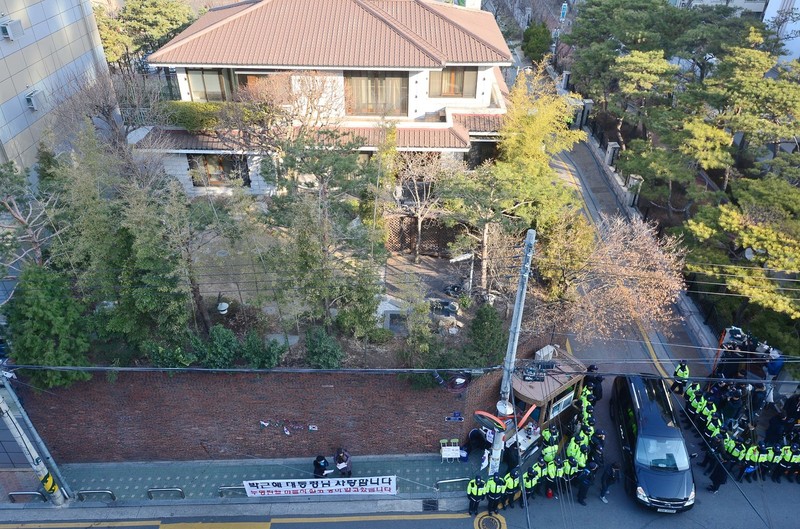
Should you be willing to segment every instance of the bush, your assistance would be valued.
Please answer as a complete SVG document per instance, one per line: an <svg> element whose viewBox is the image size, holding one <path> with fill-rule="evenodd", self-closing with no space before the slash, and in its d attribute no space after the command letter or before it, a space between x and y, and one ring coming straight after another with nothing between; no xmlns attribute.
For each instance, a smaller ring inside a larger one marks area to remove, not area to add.
<svg viewBox="0 0 800 529"><path fill-rule="evenodd" d="M343 353L339 344L334 338L328 335L324 328L318 327L311 327L306 332L306 359L311 367L319 369L337 369L340 367Z"/></svg>
<svg viewBox="0 0 800 529"><path fill-rule="evenodd" d="M196 361L196 357L192 352L184 350L181 346L176 346L166 345L147 340L141 344L141 349L147 356L154 367L163 367L167 368L180 367L187 367Z"/></svg>
<svg viewBox="0 0 800 529"><path fill-rule="evenodd" d="M373 344L380 345L384 345L390 342L394 338L394 334L391 330L384 328L379 328L375 328L370 330L367 334L367 338L368 342Z"/></svg>
<svg viewBox="0 0 800 529"><path fill-rule="evenodd" d="M213 130L218 124L218 114L221 108L221 104L217 103L207 103L184 101L166 101L159 104L163 105L162 109L167 116L167 121L169 125L182 127L191 132L196 132L208 130Z"/></svg>
<svg viewBox="0 0 800 529"><path fill-rule="evenodd" d="M275 340L265 342L258 333L251 331L246 336L242 345L242 355L251 367L258 369L270 369L276 367L280 362L288 348L286 344L282 344Z"/></svg>
<svg viewBox="0 0 800 529"><path fill-rule="evenodd" d="M209 336L209 341L205 344L198 336L199 344L197 340L193 340L193 347L198 347L199 351L195 349L199 360L202 365L207 368L218 369L223 369L232 367L240 346L239 342L234 333L230 330L220 325L215 325L210 329Z"/></svg>

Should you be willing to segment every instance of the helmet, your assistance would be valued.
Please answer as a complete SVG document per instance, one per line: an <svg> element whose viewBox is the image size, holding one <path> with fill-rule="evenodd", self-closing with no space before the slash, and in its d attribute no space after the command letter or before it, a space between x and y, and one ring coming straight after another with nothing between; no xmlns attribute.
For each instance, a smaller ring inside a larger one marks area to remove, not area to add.
<svg viewBox="0 0 800 529"><path fill-rule="evenodd" d="M480 476L476 476L476 483L483 486L484 482Z"/></svg>
<svg viewBox="0 0 800 529"><path fill-rule="evenodd" d="M759 441L757 446L760 451L764 451L766 450L766 446L764 441Z"/></svg>
<svg viewBox="0 0 800 529"><path fill-rule="evenodd" d="M586 424L582 426L582 431L588 435L589 432L591 431L589 426L590 425Z"/></svg>
<svg viewBox="0 0 800 529"><path fill-rule="evenodd" d="M718 412L714 412L712 415L712 418L719 419L721 418L721 416Z"/></svg>
<svg viewBox="0 0 800 529"><path fill-rule="evenodd" d="M573 437L574 440L579 443L583 441L584 439L584 437L582 433L581 432L577 432Z"/></svg>
<svg viewBox="0 0 800 529"><path fill-rule="evenodd" d="M519 470L516 468L515 468L510 472L511 476L515 478L519 476Z"/></svg>
<svg viewBox="0 0 800 529"><path fill-rule="evenodd" d="M800 451L800 445L799 445L795 443L791 445L791 450L794 452Z"/></svg>
<svg viewBox="0 0 800 529"><path fill-rule="evenodd" d="M550 432L555 433L558 431L557 425L555 424L551 424L549 427Z"/></svg>
<svg viewBox="0 0 800 529"><path fill-rule="evenodd" d="M595 432L595 437L605 437L606 434L604 430L600 429Z"/></svg>
<svg viewBox="0 0 800 529"><path fill-rule="evenodd" d="M475 478L476 481L480 481L482 479L480 475L476 475Z"/></svg>
<svg viewBox="0 0 800 529"><path fill-rule="evenodd" d="M586 445L582 445L580 448L580 451L583 453L588 453L589 449L590 448Z"/></svg>
<svg viewBox="0 0 800 529"><path fill-rule="evenodd" d="M589 404L586 408L586 411L592 413L594 409L593 405Z"/></svg>
<svg viewBox="0 0 800 529"><path fill-rule="evenodd" d="M602 445L596 445L594 448L595 451L598 452L603 452L604 448Z"/></svg>
<svg viewBox="0 0 800 529"><path fill-rule="evenodd" d="M546 462L543 456L540 456L537 461L538 464L543 465L546 463Z"/></svg>
<svg viewBox="0 0 800 529"><path fill-rule="evenodd" d="M590 471L593 471L597 469L598 468L598 464L595 462L590 462L587 466Z"/></svg>
<svg viewBox="0 0 800 529"><path fill-rule="evenodd" d="M686 360L681 359L679 363L681 364L679 365L686 365Z"/></svg>
<svg viewBox="0 0 800 529"><path fill-rule="evenodd" d="M595 422L596 422L594 418L590 416L587 422L590 426L594 426Z"/></svg>
<svg viewBox="0 0 800 529"><path fill-rule="evenodd" d="M585 387L591 389L593 389L595 385L594 382L590 381L586 383Z"/></svg>
<svg viewBox="0 0 800 529"><path fill-rule="evenodd" d="M594 372L598 371L598 366L594 364L593 364L588 367L588 372Z"/></svg>
<svg viewBox="0 0 800 529"><path fill-rule="evenodd" d="M535 473L532 466L526 472L528 476L533 476Z"/></svg>
<svg viewBox="0 0 800 529"><path fill-rule="evenodd" d="M493 475L493 477L497 479L498 478L500 478L500 476L499 472L495 472Z"/></svg>
<svg viewBox="0 0 800 529"><path fill-rule="evenodd" d="M574 457L569 457L567 461L568 461L571 466L576 466L577 464L577 462Z"/></svg>
<svg viewBox="0 0 800 529"><path fill-rule="evenodd" d="M563 459L559 456L555 458L555 464L557 465L561 465L563 463Z"/></svg>

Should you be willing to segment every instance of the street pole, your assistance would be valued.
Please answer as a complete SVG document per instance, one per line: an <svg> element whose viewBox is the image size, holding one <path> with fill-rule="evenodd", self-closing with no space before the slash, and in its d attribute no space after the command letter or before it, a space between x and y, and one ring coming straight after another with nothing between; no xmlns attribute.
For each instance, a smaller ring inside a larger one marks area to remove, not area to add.
<svg viewBox="0 0 800 529"><path fill-rule="evenodd" d="M512 377L516 360L516 354L526 293L532 258L534 252L536 233L534 229L529 229L526 236L524 247L523 262L521 268L515 303L509 334L509 338L504 363L500 394L500 401L496 404L500 417L514 414L514 408L509 399L511 393ZM489 464L489 477L499 470L500 462L504 445L504 432L495 432Z"/></svg>
<svg viewBox="0 0 800 529"><path fill-rule="evenodd" d="M54 505L59 506L63 505L66 499L63 490L58 486L33 445L27 437L6 403L4 398L0 393L0 415L17 444L22 448L27 459Z"/></svg>

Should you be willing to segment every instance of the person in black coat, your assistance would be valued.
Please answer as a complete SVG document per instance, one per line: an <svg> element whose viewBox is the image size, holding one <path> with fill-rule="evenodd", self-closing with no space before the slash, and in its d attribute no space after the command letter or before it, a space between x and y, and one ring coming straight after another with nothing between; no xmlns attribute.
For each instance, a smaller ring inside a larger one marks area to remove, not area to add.
<svg viewBox="0 0 800 529"><path fill-rule="evenodd" d="M313 463L314 468L313 477L320 478L334 471L328 469L329 463L325 457L321 455L316 457Z"/></svg>
<svg viewBox="0 0 800 529"><path fill-rule="evenodd" d="M764 440L767 445L771 445L782 444L787 421L787 413L784 411L770 418Z"/></svg>
<svg viewBox="0 0 800 529"><path fill-rule="evenodd" d="M710 475L712 485L707 488L708 491L712 493L717 493L721 485L726 484L728 477L728 473L724 466L718 462L714 462L714 467Z"/></svg>

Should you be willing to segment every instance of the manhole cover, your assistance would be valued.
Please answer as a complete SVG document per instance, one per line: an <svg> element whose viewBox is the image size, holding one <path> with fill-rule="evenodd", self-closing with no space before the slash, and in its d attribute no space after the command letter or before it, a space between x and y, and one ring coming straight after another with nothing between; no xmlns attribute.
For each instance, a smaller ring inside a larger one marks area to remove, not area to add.
<svg viewBox="0 0 800 529"><path fill-rule="evenodd" d="M503 526L500 519L490 516L487 514L478 519L477 527L480 529L501 529Z"/></svg>

